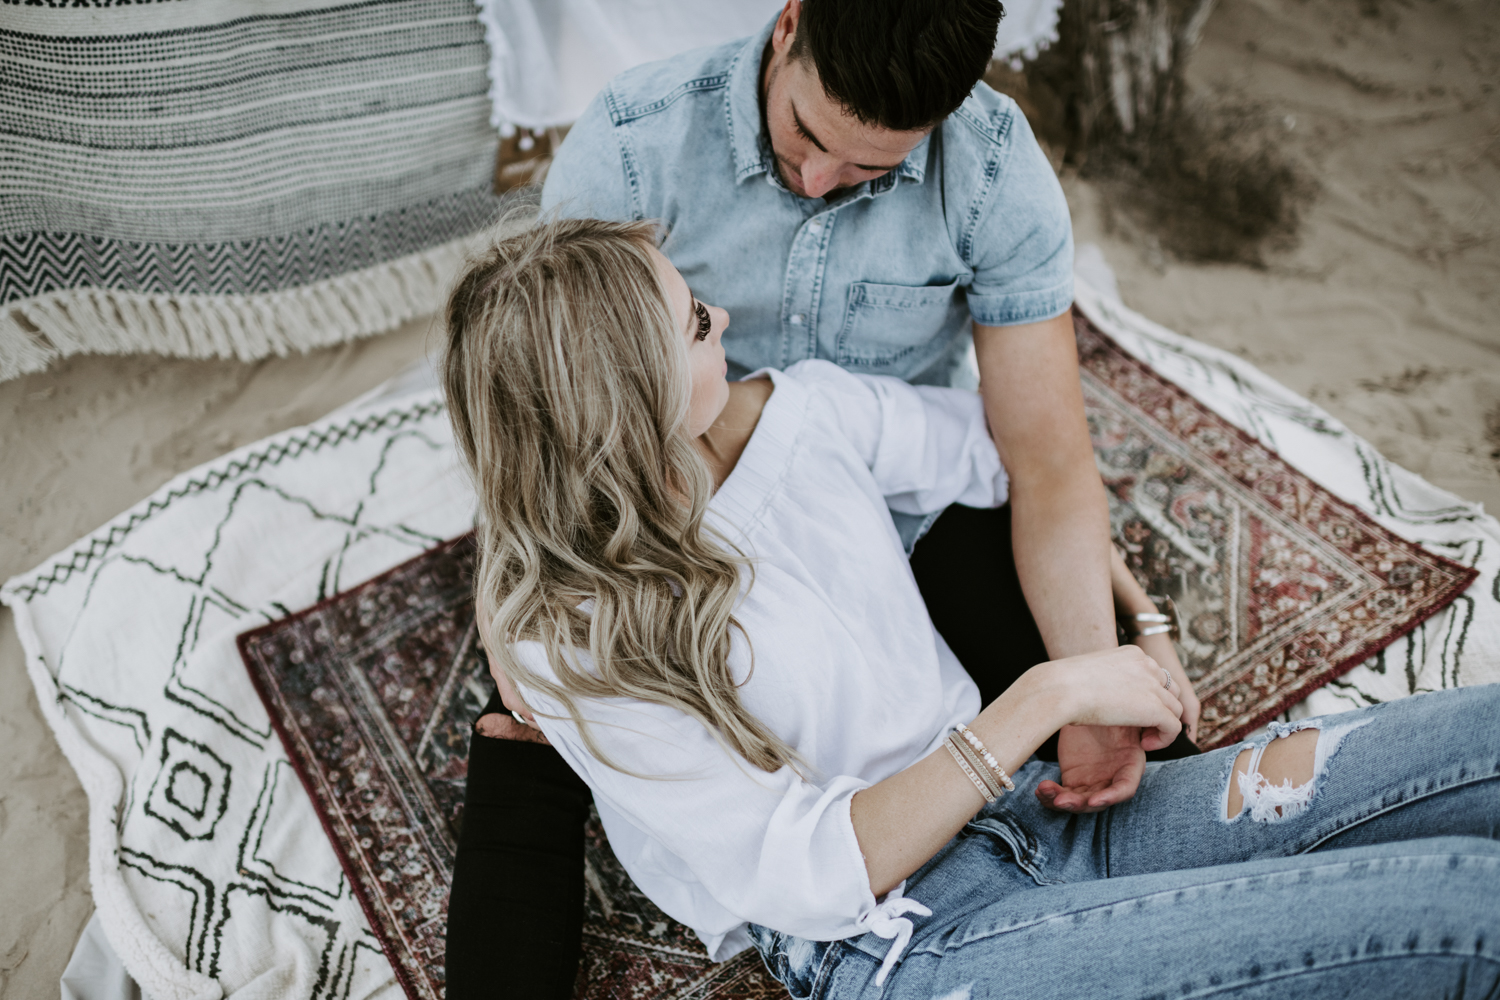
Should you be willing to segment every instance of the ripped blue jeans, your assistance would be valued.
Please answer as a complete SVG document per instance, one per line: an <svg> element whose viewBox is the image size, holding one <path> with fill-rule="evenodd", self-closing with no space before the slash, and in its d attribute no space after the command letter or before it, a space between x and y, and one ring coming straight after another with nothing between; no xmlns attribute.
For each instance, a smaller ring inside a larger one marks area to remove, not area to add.
<svg viewBox="0 0 1500 1000"><path fill-rule="evenodd" d="M931 910L931 916L910 915L915 934L882 984L877 974L893 942L874 935L818 943L751 926L767 968L798 998L934 1000L1212 997L1500 997L1500 684L1427 694L1335 716L1279 726L1252 741L1196 757L1150 764L1134 798L1097 814L1077 815L1044 810L1032 792L1040 780L1057 778L1058 766L1033 759L1015 776L1016 790L981 812L908 882L906 894ZM1319 730L1311 786L1270 788L1252 777L1243 783L1244 807L1231 819L1227 792L1239 755L1304 728Z"/></svg>

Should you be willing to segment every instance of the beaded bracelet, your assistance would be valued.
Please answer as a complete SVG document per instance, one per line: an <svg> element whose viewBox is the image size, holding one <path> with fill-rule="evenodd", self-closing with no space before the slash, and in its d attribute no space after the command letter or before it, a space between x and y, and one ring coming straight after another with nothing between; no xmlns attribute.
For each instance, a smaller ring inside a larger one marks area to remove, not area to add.
<svg viewBox="0 0 1500 1000"><path fill-rule="evenodd" d="M1013 782L999 763L975 734L960 722L955 728L961 734L963 738L980 756L1006 791L1014 791L1015 786Z"/></svg>
<svg viewBox="0 0 1500 1000"><path fill-rule="evenodd" d="M993 805L997 800L997 796L992 795L983 779L976 772L957 748L951 737L942 744L984 798L987 805Z"/></svg>
<svg viewBox="0 0 1500 1000"><path fill-rule="evenodd" d="M986 785L991 795L998 797L1003 794L1003 790L991 771L978 754L955 733L950 733L949 738L953 744L965 757L971 766L979 775Z"/></svg>

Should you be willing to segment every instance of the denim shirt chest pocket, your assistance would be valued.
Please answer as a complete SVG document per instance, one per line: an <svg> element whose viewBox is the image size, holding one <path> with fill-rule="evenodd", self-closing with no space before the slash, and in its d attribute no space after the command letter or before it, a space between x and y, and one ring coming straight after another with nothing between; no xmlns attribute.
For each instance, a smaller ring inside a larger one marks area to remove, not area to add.
<svg viewBox="0 0 1500 1000"><path fill-rule="evenodd" d="M915 286L856 281L849 286L847 310L837 340L837 363L842 367L867 373L909 376L937 358L966 325L967 305L961 277L948 283Z"/></svg>

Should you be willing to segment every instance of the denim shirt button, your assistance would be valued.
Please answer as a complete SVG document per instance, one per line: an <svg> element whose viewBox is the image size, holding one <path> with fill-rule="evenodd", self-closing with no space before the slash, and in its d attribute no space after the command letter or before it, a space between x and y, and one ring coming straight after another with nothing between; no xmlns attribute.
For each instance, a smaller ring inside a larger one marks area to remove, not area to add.
<svg viewBox="0 0 1500 1000"><path fill-rule="evenodd" d="M802 325L805 319L804 314L798 313L793 315L789 318L789 322L793 325L798 326Z"/></svg>
<svg viewBox="0 0 1500 1000"><path fill-rule="evenodd" d="M808 225L809 231L815 234L820 232L823 224L821 220L813 220Z"/></svg>

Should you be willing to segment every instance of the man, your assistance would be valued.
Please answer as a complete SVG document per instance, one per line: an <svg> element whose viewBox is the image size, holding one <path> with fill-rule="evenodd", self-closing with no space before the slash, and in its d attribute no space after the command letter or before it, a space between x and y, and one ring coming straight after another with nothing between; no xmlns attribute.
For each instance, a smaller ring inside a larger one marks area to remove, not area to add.
<svg viewBox="0 0 1500 1000"><path fill-rule="evenodd" d="M1012 487L1009 508L994 512L951 508L936 522L894 513L935 624L990 700L1030 664L1116 645L1108 512L1086 427L1071 318L1073 253L1068 209L1055 175L1015 104L981 83L1002 11L998 0L791 0L756 38L629 70L612 81L573 127L546 177L542 208L571 215L661 221L666 232L662 247L699 297L729 310L733 323L723 339L733 376L819 356L851 370L936 385L978 385ZM1061 781L1050 804L1066 811L1096 811L1132 796L1145 766L1136 731L1075 727L1058 734ZM1180 691L1192 691L1173 656ZM450 992L458 961L450 942ZM454 906L467 906L456 878ZM978 371L967 360L971 341Z"/></svg>
<svg viewBox="0 0 1500 1000"><path fill-rule="evenodd" d="M894 375L916 383L965 384L969 326L990 426L1012 482L1010 520L1015 569L1048 656L1055 659L1116 644L1107 507L1084 420L1071 317L1073 253L1068 209L1055 175L1015 104L978 82L989 60L1002 8L996 0L789 0L776 21L753 40L637 68L614 79L574 126L546 178L542 207L573 215L660 220L668 231L662 247L699 296L729 310L733 323L724 340L733 376L820 356L856 372ZM1052 804L1062 809L1099 809L1133 795L1143 762L1133 733L1080 729L1060 734L1058 752L1067 788ZM897 522L909 549L929 524L897 513ZM987 518L956 513L967 528Z"/></svg>

